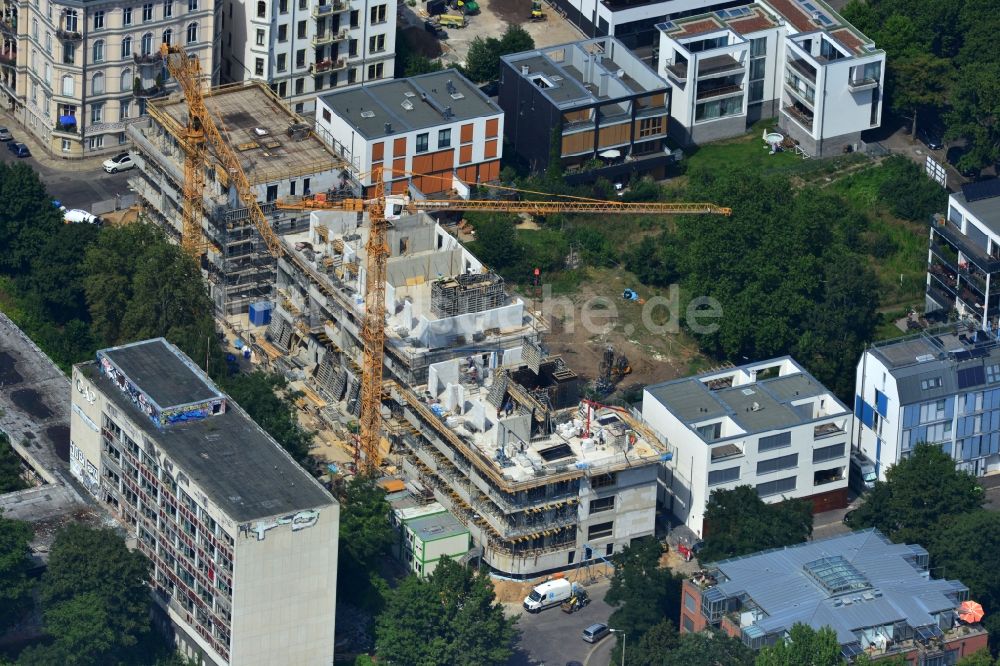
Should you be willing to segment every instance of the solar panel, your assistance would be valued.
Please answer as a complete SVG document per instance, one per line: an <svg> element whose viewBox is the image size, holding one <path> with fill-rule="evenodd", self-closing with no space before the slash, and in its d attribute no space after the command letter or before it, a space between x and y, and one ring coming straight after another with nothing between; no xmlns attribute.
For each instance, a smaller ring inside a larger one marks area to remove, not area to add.
<svg viewBox="0 0 1000 666"><path fill-rule="evenodd" d="M985 370L983 366L976 366L974 367L960 369L957 376L958 388L963 389L984 384L985 382Z"/></svg>
<svg viewBox="0 0 1000 666"><path fill-rule="evenodd" d="M858 642L853 642L841 646L842 647L841 653L844 658L849 661L854 657L860 654L864 651Z"/></svg>
<svg viewBox="0 0 1000 666"><path fill-rule="evenodd" d="M933 624L915 628L914 632L917 638L922 641L928 641L933 638L945 636L943 632L938 625Z"/></svg>
<svg viewBox="0 0 1000 666"><path fill-rule="evenodd" d="M996 197L1000 197L1000 179L992 179L966 184L962 186L962 192L967 202L972 202Z"/></svg>

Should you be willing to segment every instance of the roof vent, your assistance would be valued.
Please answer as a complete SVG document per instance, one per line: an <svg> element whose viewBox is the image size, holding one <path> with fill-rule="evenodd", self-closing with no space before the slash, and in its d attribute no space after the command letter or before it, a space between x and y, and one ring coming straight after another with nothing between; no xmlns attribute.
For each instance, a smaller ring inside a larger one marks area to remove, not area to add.
<svg viewBox="0 0 1000 666"><path fill-rule="evenodd" d="M384 124L384 131L387 135L392 133L392 127L391 123L387 122L385 123Z"/></svg>
<svg viewBox="0 0 1000 666"><path fill-rule="evenodd" d="M529 75L530 69L528 65L522 65L521 68L521 74L525 76Z"/></svg>
<svg viewBox="0 0 1000 666"><path fill-rule="evenodd" d="M758 402L754 401L751 406L751 410L755 412L761 410L761 406Z"/></svg>
<svg viewBox="0 0 1000 666"><path fill-rule="evenodd" d="M415 95L417 94L411 91L407 91L405 92L404 93L405 97L410 98L417 96Z"/></svg>
<svg viewBox="0 0 1000 666"><path fill-rule="evenodd" d="M464 94L456 91L457 92L452 92L450 95L453 100L457 100L464 99Z"/></svg>
<svg viewBox="0 0 1000 666"><path fill-rule="evenodd" d="M363 110L360 114L362 118L370 119L375 117L375 112L370 110Z"/></svg>
<svg viewBox="0 0 1000 666"><path fill-rule="evenodd" d="M447 91L450 95L454 95L457 91L457 90L452 81L453 80L447 79L446 84Z"/></svg>
<svg viewBox="0 0 1000 666"><path fill-rule="evenodd" d="M443 111L442 114L445 119L451 119L454 115L451 106L446 106Z"/></svg>
<svg viewBox="0 0 1000 666"><path fill-rule="evenodd" d="M749 396L754 394L755 392L750 388L745 388L741 391L743 395Z"/></svg>
<svg viewBox="0 0 1000 666"><path fill-rule="evenodd" d="M402 108L403 108L407 111L412 111L414 107L412 102L408 99L404 99L401 103Z"/></svg>

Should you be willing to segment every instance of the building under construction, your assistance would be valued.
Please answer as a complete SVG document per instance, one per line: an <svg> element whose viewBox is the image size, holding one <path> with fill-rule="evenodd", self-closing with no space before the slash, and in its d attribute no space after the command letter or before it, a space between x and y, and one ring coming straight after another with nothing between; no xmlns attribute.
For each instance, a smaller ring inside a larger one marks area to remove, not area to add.
<svg viewBox="0 0 1000 666"><path fill-rule="evenodd" d="M643 424L640 416L627 409L607 407L580 400L581 379L558 357L543 356L532 369L527 347L475 354L430 365L426 384L412 389L392 382L388 392L395 404L396 438L404 458L404 473L429 490L465 524L481 549L482 561L498 573L528 579L546 572L598 563L637 538L655 533L658 482L672 456L668 445Z"/></svg>
<svg viewBox="0 0 1000 666"><path fill-rule="evenodd" d="M274 203L278 198L347 188L348 176L341 162L312 134L309 123L289 110L267 87L257 82L220 87L204 93L205 104L214 121L233 148L273 227L281 233L292 232L308 226L308 218L299 212L276 210ZM224 317L247 312L250 303L270 296L276 277L276 259L269 254L220 161L209 151L203 176L202 225L206 240L203 265L217 314ZM128 134L134 146L133 154L138 168L129 183L139 196L149 217L178 239L181 233L185 152L185 130L188 120L187 102L181 97L174 96L148 104L149 121L129 126Z"/></svg>

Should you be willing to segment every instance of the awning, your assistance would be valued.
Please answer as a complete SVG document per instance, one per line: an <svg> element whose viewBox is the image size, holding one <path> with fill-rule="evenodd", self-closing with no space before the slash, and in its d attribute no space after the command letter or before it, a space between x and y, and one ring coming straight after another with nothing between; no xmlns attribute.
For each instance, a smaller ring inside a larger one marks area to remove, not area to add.
<svg viewBox="0 0 1000 666"><path fill-rule="evenodd" d="M64 125L75 125L77 121L76 120L75 116L71 115L64 115L59 117L59 122Z"/></svg>
<svg viewBox="0 0 1000 666"><path fill-rule="evenodd" d="M607 159L615 159L621 157L621 152L616 149L610 149L599 153L599 157Z"/></svg>

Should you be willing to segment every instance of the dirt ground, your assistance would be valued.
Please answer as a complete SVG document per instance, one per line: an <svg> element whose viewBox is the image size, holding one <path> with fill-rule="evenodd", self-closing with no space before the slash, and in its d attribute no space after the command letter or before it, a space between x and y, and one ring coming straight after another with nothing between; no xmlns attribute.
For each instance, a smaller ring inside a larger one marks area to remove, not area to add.
<svg viewBox="0 0 1000 666"><path fill-rule="evenodd" d="M494 577L492 580L497 598L501 603L520 603L529 593L533 587L544 581L546 577L523 581L504 579ZM589 571L596 580L608 580L613 574L613 568L604 564L598 564L591 566ZM565 577L572 582L586 583L590 580L585 580L587 569L579 568L565 573Z"/></svg>

